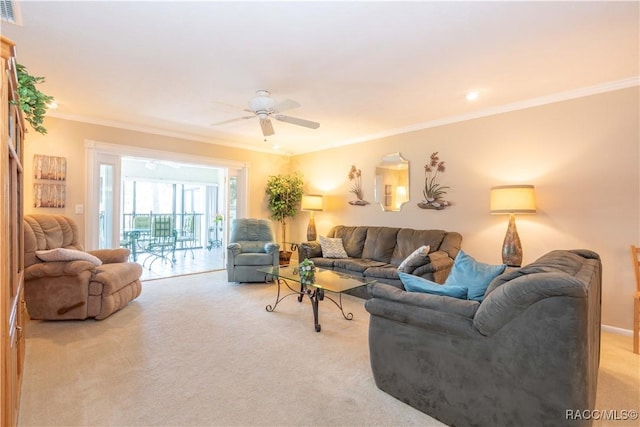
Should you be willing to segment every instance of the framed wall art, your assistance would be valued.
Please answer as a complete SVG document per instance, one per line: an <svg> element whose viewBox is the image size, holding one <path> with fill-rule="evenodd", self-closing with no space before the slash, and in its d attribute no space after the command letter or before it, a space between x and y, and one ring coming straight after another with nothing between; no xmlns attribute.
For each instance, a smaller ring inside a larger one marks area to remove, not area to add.
<svg viewBox="0 0 640 427"><path fill-rule="evenodd" d="M66 184L39 183L34 183L34 207L41 207L64 208L66 200Z"/></svg>
<svg viewBox="0 0 640 427"><path fill-rule="evenodd" d="M38 180L41 179L45 180L66 181L66 158L62 157L35 154L34 157L34 178Z"/></svg>
<svg viewBox="0 0 640 427"><path fill-rule="evenodd" d="M33 170L34 168L34 182L33 186L34 194L34 207L39 208L64 208L66 204L66 171L67 163L64 157L51 156L36 154L34 157Z"/></svg>

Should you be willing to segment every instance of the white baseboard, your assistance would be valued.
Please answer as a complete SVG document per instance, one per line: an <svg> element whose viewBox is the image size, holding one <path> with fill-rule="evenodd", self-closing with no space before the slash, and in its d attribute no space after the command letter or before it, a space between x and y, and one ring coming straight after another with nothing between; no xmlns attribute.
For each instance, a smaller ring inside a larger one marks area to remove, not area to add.
<svg viewBox="0 0 640 427"><path fill-rule="evenodd" d="M612 333L631 337L633 334L632 330L601 324L601 330L603 331Z"/></svg>

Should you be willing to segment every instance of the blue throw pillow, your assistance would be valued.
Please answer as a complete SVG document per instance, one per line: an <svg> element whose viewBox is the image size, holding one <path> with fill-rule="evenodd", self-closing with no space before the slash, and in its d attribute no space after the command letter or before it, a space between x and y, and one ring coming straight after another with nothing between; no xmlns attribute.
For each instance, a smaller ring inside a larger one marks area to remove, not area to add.
<svg viewBox="0 0 640 427"><path fill-rule="evenodd" d="M468 290L465 286L442 285L428 280L421 277L401 272L397 272L406 290L410 292L420 292L444 296L448 296L456 298L466 299Z"/></svg>
<svg viewBox="0 0 640 427"><path fill-rule="evenodd" d="M503 273L506 268L506 264L494 265L486 264L478 262L473 258L460 250L456 258L451 272L445 282L445 285L460 286L464 286L468 288L468 292L467 299L471 300L482 301L487 288L491 281L496 277Z"/></svg>

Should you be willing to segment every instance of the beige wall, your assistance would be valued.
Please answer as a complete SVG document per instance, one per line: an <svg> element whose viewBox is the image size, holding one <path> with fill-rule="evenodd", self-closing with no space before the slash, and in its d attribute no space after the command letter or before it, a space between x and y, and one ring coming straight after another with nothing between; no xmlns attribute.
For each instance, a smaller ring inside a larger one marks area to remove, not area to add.
<svg viewBox="0 0 640 427"><path fill-rule="evenodd" d="M603 324L630 330L632 323L632 295L635 288L629 256L629 244L640 243L640 168L638 87L626 89L424 130L349 146L293 157L292 168L303 171L309 192L326 194L326 210L315 215L318 234L323 235L333 224L398 226L416 228L438 228L457 231L463 235L463 249L480 261L490 263L501 263L501 247L507 226L507 216L489 214L489 190L491 186L515 183L535 184L538 210L536 215L519 215L516 220L523 246L525 263L531 262L548 251L555 249L588 248L600 253L603 263ZM354 199L347 176L351 163L362 169L365 199L373 203L374 173L375 165L384 154L399 152L410 161L410 202L399 212L383 212L375 203L364 207L348 205L348 200ZM435 150L446 163L446 170L440 182L451 187L447 196L453 205L441 211L423 210L416 205L422 198L425 164ZM293 224L294 240L304 237L309 214L302 211Z"/></svg>
<svg viewBox="0 0 640 427"><path fill-rule="evenodd" d="M241 162L246 162L249 166L249 197L248 210L249 216L260 217L268 217L269 213L267 208L263 184L269 175L286 172L290 162L289 157L257 152L163 136L53 118L48 118L45 123L48 133L42 136L30 129L25 139L25 213L48 213L68 215L76 219L83 237L85 215L76 215L73 208L77 204L85 204L87 181L85 153L85 140L179 153ZM33 158L34 154L40 154L67 157L67 195L65 208L33 208Z"/></svg>
<svg viewBox="0 0 640 427"><path fill-rule="evenodd" d="M463 248L481 262L499 263L502 240L506 231L507 217L488 214L490 186L514 183L530 183L536 186L538 214L517 217L517 224L524 250L524 263L530 262L552 249L588 248L600 253L604 265L603 324L630 330L634 286L628 251L630 243L640 243L640 152L638 87L626 89L424 130L291 158L58 119L47 119L48 136L29 132L26 139L25 162L27 176L25 188L26 213L36 211L32 205L32 163L33 153L68 157L68 193L66 209L36 209L40 212L63 213L74 217L83 225L83 217L73 214L73 205L84 202L86 181L84 140L90 140L250 163L249 216L268 217L264 193L266 177L292 169L304 173L306 192L326 194L325 210L314 215L320 236L335 224L364 224L454 230L463 234ZM382 212L378 205L352 206L346 202L354 199L347 176L351 163L362 169L365 199L373 203L374 170L382 155L399 152L410 161L410 202L399 212ZM425 164L433 151L438 151L447 168L440 183L451 186L447 197L453 205L441 211L422 210L415 204L421 200ZM309 212L302 212L292 221L290 241L305 240Z"/></svg>

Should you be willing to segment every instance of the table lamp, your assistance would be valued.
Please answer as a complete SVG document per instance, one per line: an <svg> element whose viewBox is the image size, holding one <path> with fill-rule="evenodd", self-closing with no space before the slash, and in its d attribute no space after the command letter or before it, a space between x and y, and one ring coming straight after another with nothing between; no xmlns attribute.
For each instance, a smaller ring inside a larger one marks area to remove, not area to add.
<svg viewBox="0 0 640 427"><path fill-rule="evenodd" d="M308 226L307 231L307 241L315 241L317 237L314 216L314 211L323 211L323 195L318 195L311 194L309 195L303 195L301 203L301 210L311 212Z"/></svg>
<svg viewBox="0 0 640 427"><path fill-rule="evenodd" d="M515 267L520 267L522 263L522 246L517 231L515 221L515 214L531 214L536 212L534 185L508 185L506 186L496 186L491 188L490 199L490 210L491 214L509 214L509 225L504 240L502 250L502 260L505 265Z"/></svg>

